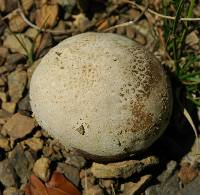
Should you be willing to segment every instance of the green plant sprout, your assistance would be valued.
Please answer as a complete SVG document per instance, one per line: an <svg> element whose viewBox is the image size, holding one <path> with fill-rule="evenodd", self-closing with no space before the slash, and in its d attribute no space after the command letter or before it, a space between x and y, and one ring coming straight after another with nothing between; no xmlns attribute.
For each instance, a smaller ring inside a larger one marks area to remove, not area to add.
<svg viewBox="0 0 200 195"><path fill-rule="evenodd" d="M27 46L26 48L26 45L22 37L18 37L17 34L12 31L8 25L8 28L11 34L14 35L14 36L17 40L21 46L24 50L28 59L28 64L32 64L36 59L35 60L36 56L35 53L36 41L38 37L42 31L39 31L38 29L38 31L33 40L32 39L32 44L30 50ZM46 26L49 16L48 16L44 22L44 23L41 28L41 29L45 29L46 27Z"/></svg>
<svg viewBox="0 0 200 195"><path fill-rule="evenodd" d="M185 0L176 0L170 1L162 0L163 14L168 16L168 11L167 7L170 2L172 2L176 11L175 20L170 20L164 19L164 37L166 44L166 50L173 60L175 65L175 73L180 82L182 83L186 90L186 94L187 98L193 102L196 106L200 106L200 71L195 64L199 62L200 64L200 56L194 54L187 51L186 42L186 38L189 33L199 28L200 25L193 25L192 21L180 21L180 18L186 16L186 18L193 18L193 10L195 6L195 0L191 0L188 5ZM183 59L182 61L183 56L185 59L183 63Z"/></svg>

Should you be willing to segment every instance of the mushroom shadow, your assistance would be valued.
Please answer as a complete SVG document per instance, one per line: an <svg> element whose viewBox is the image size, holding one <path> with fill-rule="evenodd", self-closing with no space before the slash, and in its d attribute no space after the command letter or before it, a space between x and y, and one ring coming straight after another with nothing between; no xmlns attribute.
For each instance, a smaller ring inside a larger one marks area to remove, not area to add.
<svg viewBox="0 0 200 195"><path fill-rule="evenodd" d="M190 124L187 119L184 115L184 111L183 108L187 110L195 125L196 127L198 123L198 119L197 110L193 103L190 100L186 99L185 89L184 88L174 75L170 75L171 79L173 94L173 107L171 119L167 128L162 136L157 141L153 146L153 147L158 148L161 153L160 155L169 160L174 160L179 162L191 149L195 141L195 134ZM179 90L179 97L177 97L177 90ZM175 86L172 85L175 83Z"/></svg>
<svg viewBox="0 0 200 195"><path fill-rule="evenodd" d="M195 134L193 130L186 117L184 116L183 111L184 107L188 111L196 127L198 125L198 119L197 110L193 103L186 98L185 90L184 88L175 76L171 74L170 77L172 85L173 95L173 108L171 118L168 126L163 134L148 150L148 151L156 156L160 158L160 163L156 170L154 168L153 174L155 179L148 185L159 183L156 178L159 175L165 170L168 163L173 160L179 164L183 158L189 153L195 141ZM181 103L184 106L181 106L179 101L176 96L177 89L181 89L180 91ZM151 172L152 174L152 169Z"/></svg>

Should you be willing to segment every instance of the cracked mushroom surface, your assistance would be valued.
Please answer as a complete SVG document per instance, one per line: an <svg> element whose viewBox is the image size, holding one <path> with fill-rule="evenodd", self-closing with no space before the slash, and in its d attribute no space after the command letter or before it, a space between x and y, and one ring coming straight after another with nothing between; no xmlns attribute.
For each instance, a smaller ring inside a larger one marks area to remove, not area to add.
<svg viewBox="0 0 200 195"><path fill-rule="evenodd" d="M93 33L89 32L74 36L63 41L49 51L33 74L30 85L30 95L32 111L39 124L51 134L55 138L68 148L73 148L89 156L100 159L108 159L110 160L130 155L147 148L161 135L168 124L172 107L172 99L171 88L166 74L163 68L151 53L147 51L141 46L126 37L110 33Z"/></svg>

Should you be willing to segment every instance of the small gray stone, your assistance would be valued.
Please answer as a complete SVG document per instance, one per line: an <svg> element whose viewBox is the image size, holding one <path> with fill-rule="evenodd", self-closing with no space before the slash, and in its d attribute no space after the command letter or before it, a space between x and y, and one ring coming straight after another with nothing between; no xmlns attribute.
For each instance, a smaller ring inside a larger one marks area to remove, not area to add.
<svg viewBox="0 0 200 195"><path fill-rule="evenodd" d="M83 157L76 154L67 153L66 157L65 155L66 161L66 163L73 166L78 168L79 169L83 168L86 162L86 161Z"/></svg>
<svg viewBox="0 0 200 195"><path fill-rule="evenodd" d="M11 153L9 158L10 160L10 162L16 173L21 180L21 183L25 184L26 182L27 184L28 178L29 178L31 174L31 170L33 165L34 164L30 162L35 160L32 158L34 157L28 159L27 156L31 157L31 154L26 154L31 152L26 151L25 152L20 144L19 143Z"/></svg>
<svg viewBox="0 0 200 195"><path fill-rule="evenodd" d="M194 179L191 183L188 184L176 194L179 195L199 195L200 193L200 174L198 177Z"/></svg>
<svg viewBox="0 0 200 195"><path fill-rule="evenodd" d="M176 194L176 193L179 189L179 179L176 174L175 175L171 177L168 181L168 182L162 184L161 187L161 194L164 195L172 195Z"/></svg>
<svg viewBox="0 0 200 195"><path fill-rule="evenodd" d="M21 111L31 111L30 102L30 100L29 95L26 95L25 97L21 99L18 103L18 110Z"/></svg>
<svg viewBox="0 0 200 195"><path fill-rule="evenodd" d="M16 102L18 101L20 101L18 100L22 98L22 95L26 86L27 80L27 76L25 71L17 71L19 70L15 71L8 75L8 85L9 91L8 91L11 98L11 100Z"/></svg>
<svg viewBox="0 0 200 195"><path fill-rule="evenodd" d="M58 165L57 170L65 175L67 179L68 178L74 185L78 186L80 181L79 172L78 168L76 168L72 166L65 163L58 163Z"/></svg>
<svg viewBox="0 0 200 195"><path fill-rule="evenodd" d="M14 53L16 54L9 54L7 57L7 63L10 64L14 64L25 63L26 61L26 56L22 54L18 53Z"/></svg>
<svg viewBox="0 0 200 195"><path fill-rule="evenodd" d="M159 185L152 186L146 189L145 194L146 195L174 195L180 190L179 187L179 180L176 174L174 175L164 183L162 183Z"/></svg>
<svg viewBox="0 0 200 195"><path fill-rule="evenodd" d="M159 175L157 179L161 182L166 182L168 178L170 178L173 174L177 166L177 162L172 160L173 161L171 161L167 164L167 168L164 172L163 171L161 175Z"/></svg>
<svg viewBox="0 0 200 195"><path fill-rule="evenodd" d="M160 192L160 185L156 185L148 187L145 191L145 195L160 195L159 190Z"/></svg>
<svg viewBox="0 0 200 195"><path fill-rule="evenodd" d="M17 184L17 176L15 172L13 167L8 159L4 159L6 160L0 161L0 181L4 186L8 187L12 186L16 186Z"/></svg>

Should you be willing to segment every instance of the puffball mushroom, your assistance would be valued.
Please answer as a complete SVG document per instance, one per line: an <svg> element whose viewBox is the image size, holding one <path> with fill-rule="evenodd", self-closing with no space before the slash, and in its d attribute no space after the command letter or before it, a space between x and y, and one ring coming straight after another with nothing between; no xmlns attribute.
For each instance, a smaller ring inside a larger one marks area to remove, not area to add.
<svg viewBox="0 0 200 195"><path fill-rule="evenodd" d="M48 54L43 58L33 74L30 85L30 95L32 111L38 123L65 146L76 150L96 159L109 160L125 157L147 148L162 134L168 123L171 112L172 103L171 90L166 73L155 57L141 46L126 37L110 33L93 33L89 32L74 36L65 40L50 50Z"/></svg>

